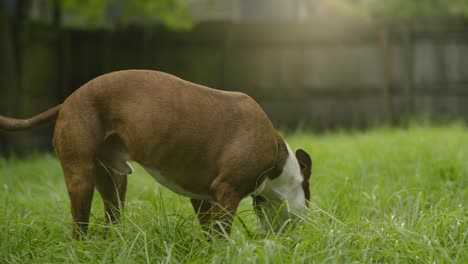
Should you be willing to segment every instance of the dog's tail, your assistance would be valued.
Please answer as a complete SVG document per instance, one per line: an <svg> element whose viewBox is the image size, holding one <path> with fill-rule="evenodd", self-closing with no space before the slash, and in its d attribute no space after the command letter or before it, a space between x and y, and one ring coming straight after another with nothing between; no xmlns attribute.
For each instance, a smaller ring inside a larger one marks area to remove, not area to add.
<svg viewBox="0 0 468 264"><path fill-rule="evenodd" d="M18 119L6 117L0 115L0 130L7 131L16 131L23 130L35 127L45 123L52 122L56 121L61 104L50 109L31 118L27 119Z"/></svg>

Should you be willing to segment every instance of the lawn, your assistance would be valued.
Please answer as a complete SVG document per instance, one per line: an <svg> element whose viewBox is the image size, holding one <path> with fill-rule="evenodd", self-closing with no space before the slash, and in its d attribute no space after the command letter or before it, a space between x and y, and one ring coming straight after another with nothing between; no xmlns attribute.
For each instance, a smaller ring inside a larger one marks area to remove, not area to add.
<svg viewBox="0 0 468 264"><path fill-rule="evenodd" d="M362 132L332 132L319 135L303 132L286 135L286 139L293 148L302 147L311 154L314 164L311 180L311 206L300 226L281 234L259 230L249 197L243 201L237 215L232 236L224 241L208 242L201 230L187 198L179 196L160 186L137 165L135 174L129 176L128 202L121 224L112 226L108 239L104 239L104 220L102 203L97 191L94 197L89 238L84 241L73 241L70 236L71 222L68 199L59 162L52 154L33 155L26 159L0 159L0 263L352 263L468 263L468 128L462 125L452 125L447 127L413 126L409 129L383 128Z"/></svg>

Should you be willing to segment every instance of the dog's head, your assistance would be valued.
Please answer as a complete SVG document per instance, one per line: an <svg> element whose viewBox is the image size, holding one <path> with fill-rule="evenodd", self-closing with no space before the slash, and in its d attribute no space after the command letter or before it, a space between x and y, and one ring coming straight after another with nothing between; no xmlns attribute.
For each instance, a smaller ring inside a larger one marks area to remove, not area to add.
<svg viewBox="0 0 468 264"><path fill-rule="evenodd" d="M312 160L308 154L302 149L298 149L294 155L288 146L288 157L285 163L280 176L276 178L266 181L264 189L260 194L253 196L253 200L254 208L259 218L261 223L264 228L273 227L280 227L286 222L291 219L297 218L308 206L310 198L309 182L312 170Z"/></svg>

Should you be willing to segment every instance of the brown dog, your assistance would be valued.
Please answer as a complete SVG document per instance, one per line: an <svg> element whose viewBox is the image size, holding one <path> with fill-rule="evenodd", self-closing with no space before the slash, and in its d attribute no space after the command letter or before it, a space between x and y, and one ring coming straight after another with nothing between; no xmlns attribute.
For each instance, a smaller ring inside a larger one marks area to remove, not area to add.
<svg viewBox="0 0 468 264"><path fill-rule="evenodd" d="M0 130L11 131L25 129L47 122L56 121L53 141L57 155L62 166L71 203L71 211L75 225L73 236L78 240L87 230L94 187L100 192L105 204L106 219L113 222L118 220L119 206L124 204L128 176L133 170L128 161L133 160L140 164L161 184L179 194L189 197L203 227L208 229L214 219L222 225L215 225L215 229L230 232L233 217L241 199L252 194L254 198L254 207L264 225L268 224L269 217L278 211L280 222L286 220L306 206L309 199L309 180L312 165L309 155L300 149L294 154L284 140L276 132L267 116L257 103L247 95L237 92L227 92L204 87L161 72L145 70L125 70L102 75L85 84L66 99L64 103L30 119L20 120L0 116Z"/></svg>

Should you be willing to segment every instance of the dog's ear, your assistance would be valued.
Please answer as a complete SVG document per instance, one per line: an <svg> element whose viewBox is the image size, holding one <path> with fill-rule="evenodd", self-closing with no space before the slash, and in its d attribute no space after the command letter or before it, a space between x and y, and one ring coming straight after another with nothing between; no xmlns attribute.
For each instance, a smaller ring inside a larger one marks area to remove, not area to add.
<svg viewBox="0 0 468 264"><path fill-rule="evenodd" d="M296 157L299 163L301 171L306 181L307 181L310 179L312 167L312 162L311 158L304 150L300 149L299 148L296 152Z"/></svg>
<svg viewBox="0 0 468 264"><path fill-rule="evenodd" d="M312 161L310 157L304 150L300 149L299 148L296 152L296 157L299 163L301 171L301 173L304 178L303 182L302 183L302 187L304 191L305 198L307 202L307 206L309 206L310 196L309 184L312 168Z"/></svg>

